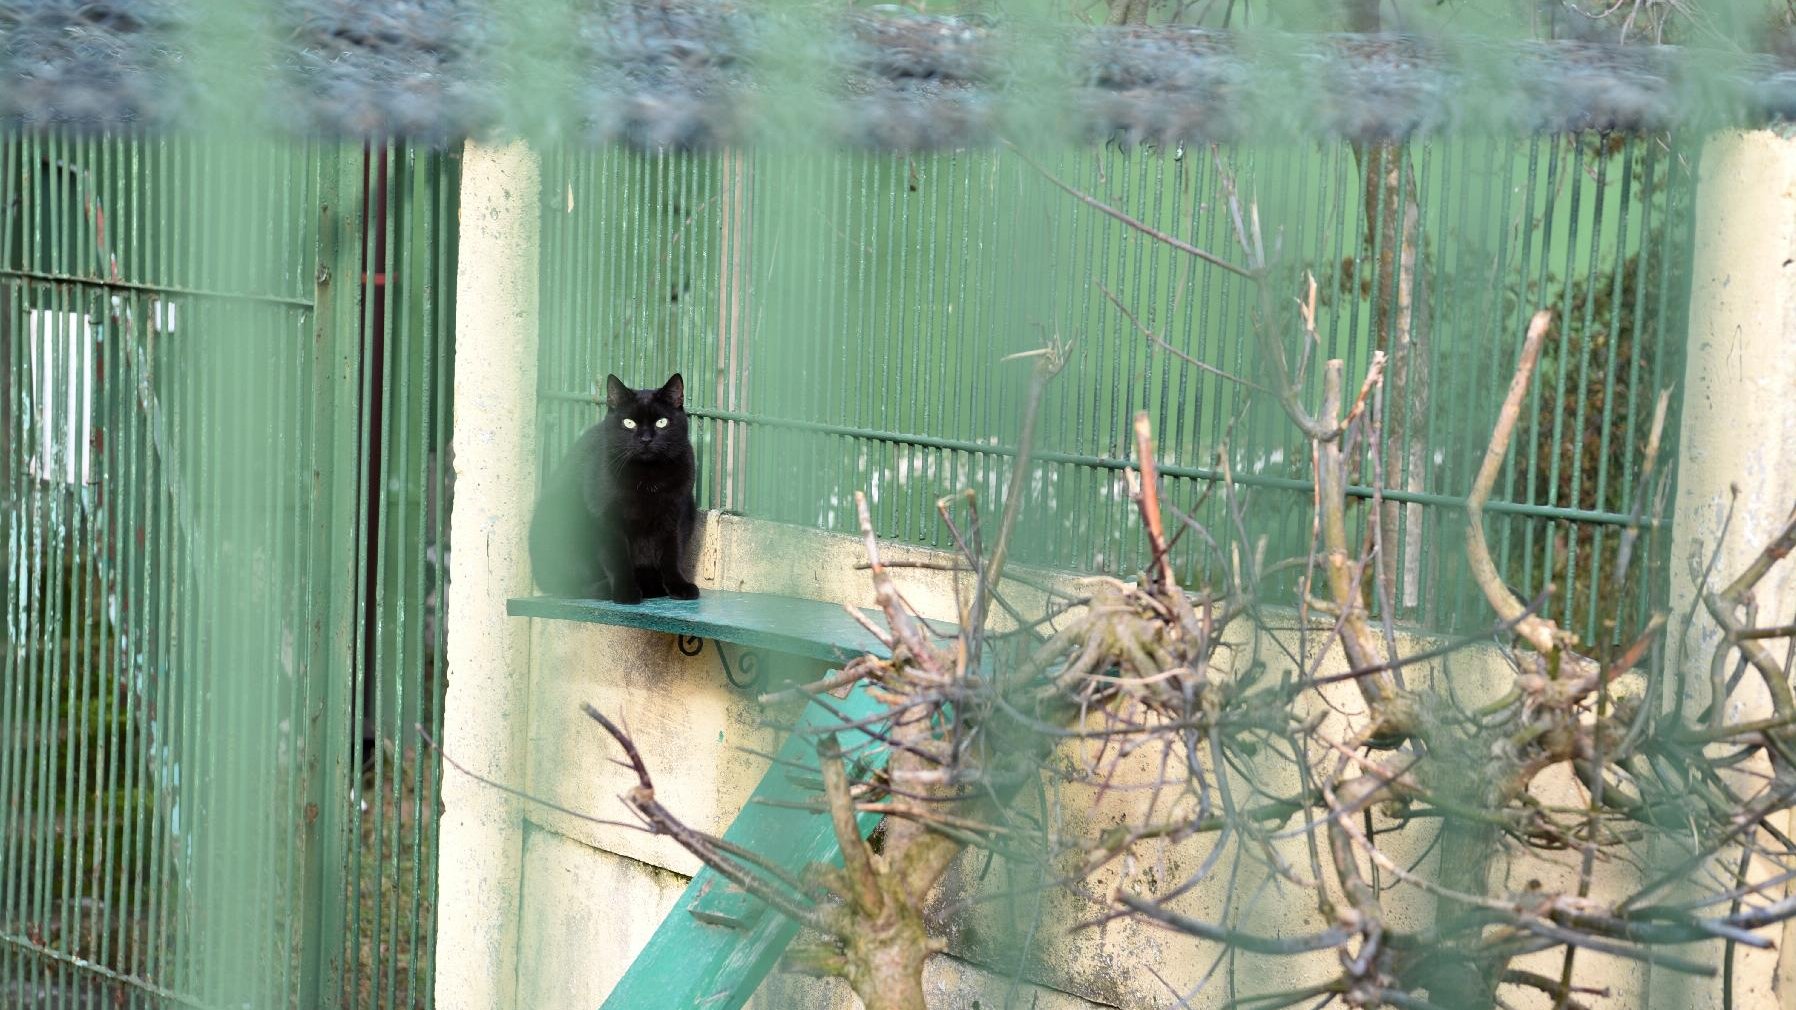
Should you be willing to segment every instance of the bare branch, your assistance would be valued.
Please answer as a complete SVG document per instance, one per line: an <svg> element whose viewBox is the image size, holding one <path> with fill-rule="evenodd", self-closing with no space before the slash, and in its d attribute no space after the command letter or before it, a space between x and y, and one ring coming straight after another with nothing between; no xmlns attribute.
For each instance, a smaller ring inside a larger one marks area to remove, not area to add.
<svg viewBox="0 0 1796 1010"><path fill-rule="evenodd" d="M1158 480L1151 429L1147 413L1143 411L1136 414L1133 425L1137 452L1137 464L1141 472L1141 489L1138 502L1153 552L1153 565L1159 573L1159 585L1165 592L1172 593L1178 591L1167 550L1159 503Z"/></svg>
<svg viewBox="0 0 1796 1010"><path fill-rule="evenodd" d="M884 902L873 868L870 854L861 836L855 815L855 805L849 789L839 744L833 733L819 738L816 747L824 782L825 795L832 827L843 856L852 899L858 912L868 916L878 916L883 910Z"/></svg>
<svg viewBox="0 0 1796 1010"><path fill-rule="evenodd" d="M665 834L727 880L793 920L818 931L834 934L833 923L817 907L801 903L721 852L702 835L686 825L664 808L655 798L653 783L634 741L618 726L589 704L582 704L582 711L598 723L623 748L639 782L626 797L626 803L648 823L656 833Z"/></svg>
<svg viewBox="0 0 1796 1010"><path fill-rule="evenodd" d="M1471 574L1491 607L1503 621L1513 623L1520 635L1542 654L1551 654L1573 641L1551 621L1536 614L1528 614L1510 592L1492 562L1483 527L1483 507L1495 484L1515 426L1520 415L1521 404L1552 320L1551 311L1541 309L1530 322L1518 365L1494 427L1490 443L1467 500L1467 555Z"/></svg>

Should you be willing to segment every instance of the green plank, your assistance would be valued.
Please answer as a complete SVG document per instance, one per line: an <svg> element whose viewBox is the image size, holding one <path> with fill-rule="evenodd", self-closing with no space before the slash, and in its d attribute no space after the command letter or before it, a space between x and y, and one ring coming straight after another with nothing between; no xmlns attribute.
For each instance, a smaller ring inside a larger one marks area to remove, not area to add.
<svg viewBox="0 0 1796 1010"><path fill-rule="evenodd" d="M803 657L840 665L862 654L889 655L884 646L837 605L811 600L765 594L705 590L697 601L657 598L629 605L597 600L546 597L516 598L508 601L508 615L578 621L699 637L755 649Z"/></svg>
<svg viewBox="0 0 1796 1010"><path fill-rule="evenodd" d="M765 978L798 931L798 924L766 908L707 867L700 870L600 1010L739 1010ZM840 852L826 815L770 805L763 801L805 801L820 795L812 785L794 779L817 779L814 735L796 731L787 737L776 763L758 785L748 804L723 835L725 840L773 859L783 868L801 877L807 864L822 862L840 864ZM858 689L842 701L827 699L834 713L813 702L804 710L799 726L826 727L876 714L883 706ZM884 748L871 748L872 738L857 729L838 734L852 761L858 752L869 767L884 763ZM861 814L858 819L863 836L875 826L879 815ZM813 769L808 774L792 765Z"/></svg>

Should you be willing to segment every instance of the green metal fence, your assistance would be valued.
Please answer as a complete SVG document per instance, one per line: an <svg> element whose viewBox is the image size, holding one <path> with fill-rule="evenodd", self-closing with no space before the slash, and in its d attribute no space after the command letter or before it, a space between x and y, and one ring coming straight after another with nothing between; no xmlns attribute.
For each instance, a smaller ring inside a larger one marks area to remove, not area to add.
<svg viewBox="0 0 1796 1010"><path fill-rule="evenodd" d="M6 541L0 587L7 647L0 663L0 1003L9 1006L423 1006L430 986L437 764L420 750L415 724L437 720L441 648L456 179L454 158L425 151L245 137L86 137L36 133L0 135L0 523Z"/></svg>
<svg viewBox="0 0 1796 1010"><path fill-rule="evenodd" d="M8 1006L422 1006L430 990L437 768L412 727L439 719L456 198L456 159L422 150L233 138L95 138L0 136L0 416L6 641L0 701L0 988ZM1224 179L1256 206L1285 300L1318 283L1319 346L1293 345L1313 391L1323 356L1362 366L1390 335L1391 290L1414 297L1412 385L1384 414L1406 440L1385 483L1394 525L1391 604L1402 618L1438 628L1489 623L1455 563L1464 496L1527 316L1541 304L1559 309L1562 325L1492 512L1507 575L1523 593L1557 581L1554 609L1589 636L1615 528L1642 497L1638 453L1654 393L1680 375L1693 155L1674 138L1591 136L1454 139L1404 147L1395 176L1413 190L1414 276L1406 286L1382 254L1407 223L1368 209L1361 161L1394 156L1342 146L1061 152L1035 164L1010 151L897 156L792 149L703 155L550 149L544 162L542 440L547 464L594 415L594 383L610 370L639 385L686 373L707 505L808 526L848 531L854 490L871 492L881 534L941 546L936 500L969 485L995 510L1015 439L1024 365L1003 358L1053 339L1071 346L1070 365L1051 388L1019 557L1069 570L1128 571L1143 557L1122 481L1136 409L1154 418L1171 497L1211 534L1182 537L1177 562L1196 580L1264 539L1267 561L1301 554L1310 534L1307 450L1250 384L1266 380L1249 334L1255 305L1243 284L1150 238L1158 230L1234 259ZM1294 600L1294 574L1267 583L1268 603ZM1139 222L1103 215L1054 180Z"/></svg>
<svg viewBox="0 0 1796 1010"><path fill-rule="evenodd" d="M1555 581L1554 615L1594 634L1598 588L1632 506L1654 395L1680 376L1694 155L1674 137L1585 135L1532 138L1455 138L1357 154L1349 145L1063 153L1040 164L1009 151L904 156L779 150L705 156L563 149L545 157L542 399L545 466L597 415L590 399L607 370L643 386L685 370L707 504L801 525L851 531L855 490L869 491L882 535L947 547L937 499L972 486L995 514L1015 439L1025 365L1001 360L1055 338L1072 346L1071 363L1050 390L1019 557L1072 571L1128 572L1141 564L1145 546L1123 488L1135 410L1153 417L1171 498L1212 533L1182 537L1176 558L1192 579L1216 578L1234 543L1250 553L1263 535L1267 564L1303 554L1312 530L1307 444L1270 399L1233 380L1267 381L1252 338L1253 288L1150 237L1155 230L1241 263L1227 206L1228 184L1255 208L1287 308L1316 280L1319 347L1289 343L1317 397L1323 357L1344 357L1356 376L1382 345L1421 378L1384 407L1394 466L1384 481L1391 525L1391 605L1399 617L1435 628L1487 626L1491 616L1464 575L1462 507L1531 312L1552 306L1562 321L1491 511L1493 536L1514 587L1529 595ZM1402 287L1413 299L1412 352L1403 352L1379 314ZM1415 198L1389 205L1366 192L1362 159L1399 177ZM1412 220L1416 253L1410 282L1385 253ZM1296 604L1296 570L1267 583L1268 602ZM1375 469L1363 460L1358 494L1369 498ZM1128 214L1136 225L1102 213L1077 193ZM1633 607L1661 590L1648 581ZM1214 491L1226 474L1236 494Z"/></svg>

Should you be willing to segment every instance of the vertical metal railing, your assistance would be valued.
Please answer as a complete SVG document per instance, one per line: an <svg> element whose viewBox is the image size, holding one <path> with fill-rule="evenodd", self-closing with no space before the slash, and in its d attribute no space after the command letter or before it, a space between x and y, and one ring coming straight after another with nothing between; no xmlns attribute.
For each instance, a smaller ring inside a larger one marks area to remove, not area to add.
<svg viewBox="0 0 1796 1010"><path fill-rule="evenodd" d="M448 427L456 178L453 156L426 150L263 138L92 136L23 131L0 135L0 549L5 652L0 658L0 1003L9 1006L423 1006L430 987L437 769L416 730L439 719Z"/></svg>
<svg viewBox="0 0 1796 1010"><path fill-rule="evenodd" d="M1308 450L1272 404L1240 383L1266 380L1252 330L1256 302L1248 286L1046 186L1040 172L1015 154L974 151L901 155L765 149L748 156L552 149L545 160L543 437L548 464L595 415L591 384L609 370L644 384L677 367L707 379L687 386L708 468L705 501L784 521L848 532L853 491L869 490L882 534L943 547L936 499L971 485L995 513L1014 429L1020 371L998 359L1054 337L1075 347L1071 363L1049 392L1045 447L1030 489L1039 542L1018 545L1024 559L1067 569L1123 572L1140 563L1143 543L1122 497L1133 411L1153 417L1172 498L1222 539L1267 537L1267 562L1302 554L1310 534ZM1381 406L1404 446L1386 454L1392 602L1399 620L1441 628L1484 626L1490 615L1454 559L1463 538L1463 503L1529 313L1552 306L1561 320L1490 520L1510 580L1530 593L1555 582L1554 616L1586 635L1596 632L1603 574L1613 562L1617 527L1646 490L1635 485L1655 393L1680 371L1694 153L1677 137L1581 134L1524 138L1453 136L1370 153L1364 167L1348 145L1042 153L1037 159L1064 182L1156 229L1238 261L1227 205L1228 182L1257 208L1284 305L1318 283L1319 345L1291 349L1316 397L1322 357L1344 357L1357 375L1383 338L1378 313L1406 304L1413 388ZM1176 558L1192 579L1215 578L1230 561L1195 534L1180 539ZM1368 208L1363 173L1387 168L1413 198ZM728 496L717 486L731 432L750 432ZM1407 234L1412 267L1402 287L1382 244ZM1297 570L1266 584L1273 599L1295 600ZM736 201L725 176L750 178L750 198ZM1368 456L1356 483L1369 489L1377 472ZM1157 337L1207 368L1159 349ZM1226 473L1234 496L1213 491ZM1231 508L1254 519L1239 531Z"/></svg>

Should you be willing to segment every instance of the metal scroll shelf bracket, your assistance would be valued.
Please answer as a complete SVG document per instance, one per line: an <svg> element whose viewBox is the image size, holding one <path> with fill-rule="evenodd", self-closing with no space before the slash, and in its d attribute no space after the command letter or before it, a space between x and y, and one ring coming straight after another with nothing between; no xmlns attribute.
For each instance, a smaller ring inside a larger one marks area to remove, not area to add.
<svg viewBox="0 0 1796 1010"><path fill-rule="evenodd" d="M736 689L748 694L756 694L765 679L765 671L760 653L753 649L741 648L734 668L722 641L713 641L713 647L726 680ZM698 635L676 635L677 647L680 653L688 657L697 657L703 652L706 640Z"/></svg>

